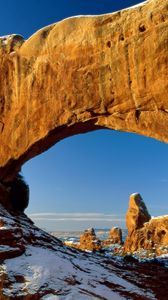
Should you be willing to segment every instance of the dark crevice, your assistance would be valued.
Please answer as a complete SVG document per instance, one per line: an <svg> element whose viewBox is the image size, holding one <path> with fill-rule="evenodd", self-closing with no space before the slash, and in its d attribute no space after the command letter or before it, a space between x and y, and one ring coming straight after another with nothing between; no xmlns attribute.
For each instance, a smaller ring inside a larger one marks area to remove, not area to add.
<svg viewBox="0 0 168 300"><path fill-rule="evenodd" d="M2 133L4 128L4 124L1 120L0 122L0 133Z"/></svg>
<svg viewBox="0 0 168 300"><path fill-rule="evenodd" d="M101 113L97 113L91 110L85 110L91 114L91 117L95 118L96 117L104 116L107 117L111 115L112 114L107 111L103 113L99 112Z"/></svg>
<svg viewBox="0 0 168 300"><path fill-rule="evenodd" d="M168 110L164 109L165 108L161 108L158 110L167 114L168 112Z"/></svg>
<svg viewBox="0 0 168 300"><path fill-rule="evenodd" d="M136 122L138 122L140 117L141 111L139 110L135 110L135 116Z"/></svg>
<svg viewBox="0 0 168 300"><path fill-rule="evenodd" d="M140 33L141 32L145 32L146 30L146 29L145 25L140 25L139 28Z"/></svg>
<svg viewBox="0 0 168 300"><path fill-rule="evenodd" d="M111 48L111 42L109 40L106 45L107 45L108 48Z"/></svg>
<svg viewBox="0 0 168 300"><path fill-rule="evenodd" d="M119 41L124 41L125 39L123 34L120 34L119 39Z"/></svg>

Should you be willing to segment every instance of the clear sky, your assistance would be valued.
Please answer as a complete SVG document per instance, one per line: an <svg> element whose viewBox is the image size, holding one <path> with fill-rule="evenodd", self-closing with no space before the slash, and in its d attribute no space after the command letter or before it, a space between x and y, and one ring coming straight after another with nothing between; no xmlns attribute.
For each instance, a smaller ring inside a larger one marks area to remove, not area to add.
<svg viewBox="0 0 168 300"><path fill-rule="evenodd" d="M77 135L66 139L60 142L43 154L26 163L23 167L23 174L30 187L30 203L26 212L42 227L51 230L80 230L91 226L99 228L107 228L117 225L124 227L125 214L128 206L129 195L134 192L140 192L152 215L168 214L167 196L168 192L168 172L167 145L158 141L133 134L105 130L101 130L82 135ZM108 13L141 2L133 0L123 0L119 1L107 0L31 0L27 1L19 0L6 0L1 3L0 20L0 35L15 33L20 34L27 38L40 28L72 15Z"/></svg>

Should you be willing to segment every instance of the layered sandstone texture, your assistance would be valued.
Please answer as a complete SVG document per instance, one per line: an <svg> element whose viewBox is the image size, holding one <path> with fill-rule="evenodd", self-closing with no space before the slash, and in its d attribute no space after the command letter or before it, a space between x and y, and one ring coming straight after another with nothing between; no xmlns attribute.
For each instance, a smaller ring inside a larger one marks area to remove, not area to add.
<svg viewBox="0 0 168 300"><path fill-rule="evenodd" d="M168 216L164 216L153 218L151 218L146 207L145 203L144 203L140 194L131 194L130 199L129 206L126 217L126 222L128 231L128 235L124 244L124 252L133 252L142 249L153 251L155 253L160 255L161 254L168 253Z"/></svg>
<svg viewBox="0 0 168 300"><path fill-rule="evenodd" d="M54 144L64 138L75 134L102 128L107 128L137 133L168 142L168 101L167 97L168 87L168 33L167 29L168 21L168 0L150 0L133 8L109 14L98 16L86 16L70 18L44 28L38 31L25 42L19 34L0 38L0 173L0 178L3 182L10 181L19 170L24 162L46 150Z"/></svg>

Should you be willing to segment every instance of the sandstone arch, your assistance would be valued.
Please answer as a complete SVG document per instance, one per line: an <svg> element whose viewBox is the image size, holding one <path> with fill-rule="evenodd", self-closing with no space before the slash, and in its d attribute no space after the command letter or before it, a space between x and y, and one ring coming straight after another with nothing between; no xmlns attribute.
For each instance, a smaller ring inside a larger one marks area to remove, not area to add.
<svg viewBox="0 0 168 300"><path fill-rule="evenodd" d="M101 128L107 128L137 133L168 142L168 101L167 97L168 87L168 33L167 29L168 17L168 2L160 0L151 0L132 9L95 17L70 18L42 29L37 32L25 42L18 35L0 38L0 164L0 180L3 182L11 180L25 161L41 153L60 140L71 135Z"/></svg>
<svg viewBox="0 0 168 300"><path fill-rule="evenodd" d="M155 275L155 268L148 266L151 275L146 277L146 267L138 273L136 268L122 275L125 267L121 268L121 261L118 266L111 261L109 267L105 260L99 256L93 260L89 254L82 255L76 250L65 247L62 242L37 228L21 211L14 211L10 201L10 183L25 161L41 153L60 140L68 136L79 133L102 128L134 132L168 142L168 101L167 97L168 87L167 79L168 71L168 35L167 30L168 0L149 0L144 4L128 10L97 17L89 17L71 18L45 28L34 34L31 38L24 42L22 37L15 35L0 38L0 230L0 242L1 246L0 257L2 265L0 277L0 298L4 299L18 296L26 299L34 297L38 298L53 292L62 296L69 295L73 297L73 289L75 285L75 295L78 299L86 291L88 296L94 296L102 297L102 273L105 288L110 286L108 293L110 299L116 296L145 297L154 297L165 298L167 278L167 272L163 277L163 290ZM28 261L28 265L26 258L33 257L32 261L36 261L40 246L43 251L48 249L52 257L51 263L55 262L54 274L49 269L49 280L52 284L43 281L44 273L43 271L32 289L31 285L36 277L25 276L27 270L36 270L35 265ZM8 264L9 260L21 256L19 260L18 269L14 270L12 261ZM98 289L90 290L90 281L97 285ZM159 240L163 239L164 230L158 234ZM154 282L153 286L149 290L149 282ZM80 288L84 282L85 291ZM116 277L123 278L117 283Z"/></svg>

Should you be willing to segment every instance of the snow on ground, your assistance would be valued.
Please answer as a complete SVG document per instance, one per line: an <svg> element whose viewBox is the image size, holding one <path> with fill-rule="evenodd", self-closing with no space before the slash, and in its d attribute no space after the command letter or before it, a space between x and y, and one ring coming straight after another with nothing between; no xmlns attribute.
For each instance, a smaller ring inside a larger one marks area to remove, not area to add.
<svg viewBox="0 0 168 300"><path fill-rule="evenodd" d="M99 275L105 276L99 266L95 266L93 270L90 267L86 260L81 267L81 261L77 259L72 262L49 250L43 249L39 247L35 247L29 246L26 255L21 256L14 259L10 259L5 261L6 265L6 270L10 280L14 282L15 276L16 274L25 277L25 282L16 285L16 283L12 284L10 288L4 290L5 294L10 296L12 291L15 293L26 290L31 294L35 293L43 286L47 286L51 289L60 293L62 290L65 295L68 291L69 296L65 299L75 299L74 296L79 294L79 292L74 284L78 280L80 283L78 289L87 293L87 291L93 292L109 299L124 299L106 287L101 285L101 289L93 277L97 280L101 276ZM81 269L83 267L89 272L92 271L92 274L84 273ZM89 299L87 295L83 295L84 299ZM90 282L91 278L93 279L91 285ZM58 299L62 299L61 295ZM69 288L66 282L69 283Z"/></svg>
<svg viewBox="0 0 168 300"><path fill-rule="evenodd" d="M9 234L10 232L15 240L19 232L22 232L22 244L26 249L25 253L17 257L4 260L0 265L0 277L5 278L4 285L0 291L1 295L3 290L3 295L15 300L15 296L22 296L33 295L29 297L39 296L39 299L46 300L91 300L98 299L107 300L138 299L142 297L149 300L156 299L150 288L143 285L139 285L139 278L135 272L135 279L129 276L134 276L122 269L123 263L122 258L115 258L118 262L116 266L114 263L114 257L110 256L110 252L108 256L82 252L76 250L65 246L60 241L34 226L32 222L24 215L14 217L7 213L5 209L0 207L0 218L2 222L2 229L9 229ZM0 246L0 251L11 251L14 249L9 245Z"/></svg>
<svg viewBox="0 0 168 300"><path fill-rule="evenodd" d="M15 250L19 250L19 248L15 247L11 247L7 245L0 245L0 254L2 252Z"/></svg>
<svg viewBox="0 0 168 300"><path fill-rule="evenodd" d="M115 274L111 271L103 267L93 255L86 257L82 254L71 256L67 252L55 251L42 248L43 247L28 246L25 254L19 257L5 260L3 267L2 265L4 271L8 276L10 283L9 287L4 289L3 291L5 295L11 297L15 295L24 295L27 293L34 295L38 292L44 290L54 291L54 293L49 292L48 295L44 296L40 299L47 300L64 299L69 300L74 299L87 300L96 299L121 300L126 298L122 296L125 291L131 294L135 294L140 296L144 296L151 300L155 298L153 294L149 292L148 293L139 288L135 285ZM24 280L16 283L16 276L23 276ZM104 283L105 281L111 283L112 283L110 288Z"/></svg>

